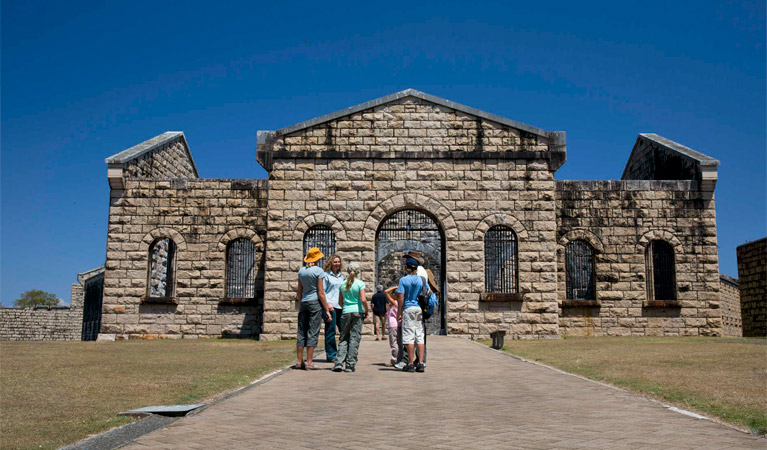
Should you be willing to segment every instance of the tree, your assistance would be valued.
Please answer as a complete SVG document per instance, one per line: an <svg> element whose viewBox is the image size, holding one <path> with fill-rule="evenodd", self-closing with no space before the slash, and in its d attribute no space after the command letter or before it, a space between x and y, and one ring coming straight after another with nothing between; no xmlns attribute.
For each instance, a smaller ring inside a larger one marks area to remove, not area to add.
<svg viewBox="0 0 767 450"><path fill-rule="evenodd" d="M59 304L59 300L55 294L33 289L23 293L19 299L15 300L14 306L19 307L48 306L55 306Z"/></svg>

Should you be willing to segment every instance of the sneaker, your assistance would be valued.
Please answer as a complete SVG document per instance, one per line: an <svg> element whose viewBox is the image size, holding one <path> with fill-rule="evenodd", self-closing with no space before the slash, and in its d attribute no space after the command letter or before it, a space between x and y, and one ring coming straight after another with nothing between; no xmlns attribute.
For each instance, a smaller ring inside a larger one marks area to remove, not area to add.
<svg viewBox="0 0 767 450"><path fill-rule="evenodd" d="M348 367L348 365L344 371L345 372L350 372L348 373L355 372L355 368L353 367Z"/></svg>
<svg viewBox="0 0 767 450"><path fill-rule="evenodd" d="M403 360L399 362L395 363L394 366L397 370L398 369L402 370L405 366L406 365Z"/></svg>
<svg viewBox="0 0 767 450"><path fill-rule="evenodd" d="M415 372L415 368L413 365L409 364L405 366L404 366L402 370L406 372Z"/></svg>
<svg viewBox="0 0 767 450"><path fill-rule="evenodd" d="M423 373L425 370L425 365L420 363L416 365L415 371L421 373Z"/></svg>
<svg viewBox="0 0 767 450"><path fill-rule="evenodd" d="M342 372L343 370L342 366L340 365L336 365L332 370L335 372Z"/></svg>

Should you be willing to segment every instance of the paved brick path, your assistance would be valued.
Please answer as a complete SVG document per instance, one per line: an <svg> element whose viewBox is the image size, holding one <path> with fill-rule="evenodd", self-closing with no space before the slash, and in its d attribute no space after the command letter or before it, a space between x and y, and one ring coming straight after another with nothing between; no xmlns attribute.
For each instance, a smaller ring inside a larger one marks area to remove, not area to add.
<svg viewBox="0 0 767 450"><path fill-rule="evenodd" d="M320 364L328 370L309 372L293 370L266 383L141 438L126 448L134 449L159 448L373 448L388 449L411 448L512 448L535 449L564 448L652 449L663 448L698 449L767 448L767 440L740 432L719 424L682 415L640 397L505 356L475 343L448 337L430 337L427 373L405 373L382 366L387 359L386 343L363 340L356 374L333 373L328 362Z"/></svg>

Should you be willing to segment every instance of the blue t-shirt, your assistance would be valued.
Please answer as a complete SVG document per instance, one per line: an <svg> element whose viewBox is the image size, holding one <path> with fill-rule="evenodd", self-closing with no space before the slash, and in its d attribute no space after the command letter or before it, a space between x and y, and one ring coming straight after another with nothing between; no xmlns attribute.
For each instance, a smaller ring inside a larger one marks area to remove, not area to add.
<svg viewBox="0 0 767 450"><path fill-rule="evenodd" d="M404 301L403 310L413 306L419 306L417 298L418 294L422 291L423 283L422 278L416 275L407 275L401 278L400 278L398 286L397 293L404 294Z"/></svg>
<svg viewBox="0 0 767 450"><path fill-rule="evenodd" d="M345 281L343 274L340 272L336 276L332 271L328 271L323 282L323 287L326 297L326 301L336 309L340 309L339 301L339 291L341 286Z"/></svg>
<svg viewBox="0 0 767 450"><path fill-rule="evenodd" d="M299 280L302 284L303 289L301 302L318 301L317 285L319 279L324 279L326 276L325 272L317 266L310 267L302 267L298 273Z"/></svg>

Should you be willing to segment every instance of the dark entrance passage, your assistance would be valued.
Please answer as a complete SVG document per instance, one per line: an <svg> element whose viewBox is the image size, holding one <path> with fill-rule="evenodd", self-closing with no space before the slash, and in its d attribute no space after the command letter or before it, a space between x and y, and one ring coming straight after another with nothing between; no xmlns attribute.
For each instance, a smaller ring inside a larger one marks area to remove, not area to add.
<svg viewBox="0 0 767 450"><path fill-rule="evenodd" d="M435 219L422 211L411 209L407 209L394 212L385 218L379 226L376 236L376 284L381 284L386 288L397 285L399 279L404 275L403 264L403 255L409 251L416 251L423 255L424 262L423 266L433 272L436 282L440 289L439 298L439 310L426 323L426 333L431 334L445 334L446 326L445 290L444 235L443 231Z"/></svg>

